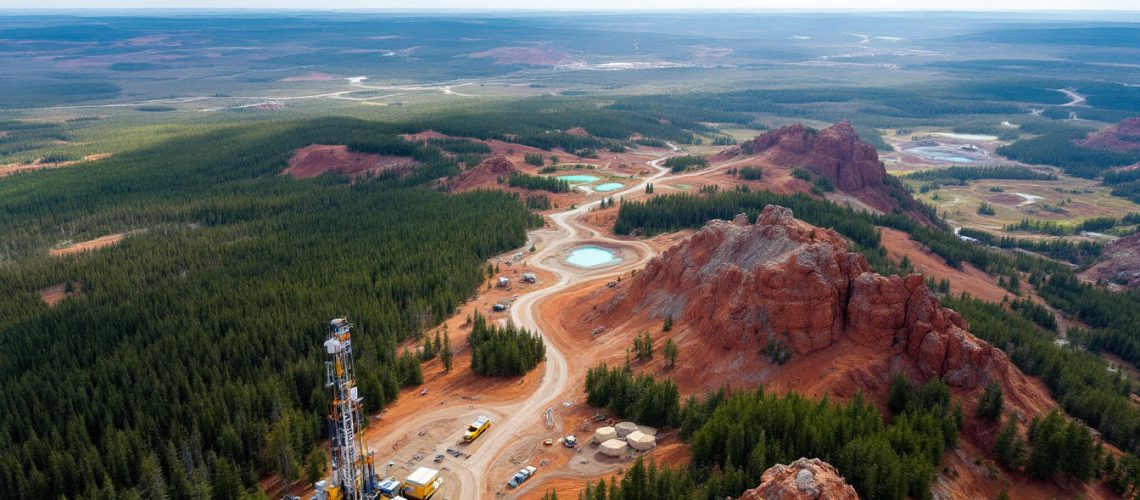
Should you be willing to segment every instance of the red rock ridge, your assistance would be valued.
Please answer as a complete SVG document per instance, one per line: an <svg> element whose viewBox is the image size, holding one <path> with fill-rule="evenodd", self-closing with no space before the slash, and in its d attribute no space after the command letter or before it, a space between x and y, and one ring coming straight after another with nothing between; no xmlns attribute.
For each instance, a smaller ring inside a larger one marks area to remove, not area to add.
<svg viewBox="0 0 1140 500"><path fill-rule="evenodd" d="M483 160L480 164L457 175L447 184L449 189L459 191L476 188L496 185L499 179L508 177L519 169L505 156L493 156Z"/></svg>
<svg viewBox="0 0 1140 500"><path fill-rule="evenodd" d="M833 466L818 459L801 458L788 465L777 464L765 471L758 487L744 492L739 500L855 500L859 498L853 487L849 485Z"/></svg>
<svg viewBox="0 0 1140 500"><path fill-rule="evenodd" d="M768 205L754 225L742 215L731 221L712 221L695 234L649 262L628 287L587 314L587 321L619 313L627 315L647 314L651 317L672 316L685 324L697 327L705 344L736 352L759 352L771 341L783 342L798 356L808 355L847 340L897 359L893 366L926 379L939 376L952 386L970 389L989 381L1013 378L1013 369L1004 353L968 333L960 314L941 306L920 275L886 277L872 272L864 257L846 250L844 239L832 230L818 228L794 219L790 209Z"/></svg>
<svg viewBox="0 0 1140 500"><path fill-rule="evenodd" d="M873 146L862 141L854 128L849 122L844 121L817 132L798 123L769 131L719 154L715 159L722 160L742 155L763 155L772 163L787 167L800 167L830 180L839 190L852 195L875 209L885 212L891 212L898 209L926 224L933 223L919 208L917 203L901 184L890 179Z"/></svg>

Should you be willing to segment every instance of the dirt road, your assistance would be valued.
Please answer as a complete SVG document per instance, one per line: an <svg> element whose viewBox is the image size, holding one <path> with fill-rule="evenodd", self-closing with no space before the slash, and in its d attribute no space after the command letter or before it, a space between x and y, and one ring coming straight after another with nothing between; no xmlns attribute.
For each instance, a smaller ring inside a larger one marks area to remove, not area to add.
<svg viewBox="0 0 1140 500"><path fill-rule="evenodd" d="M491 470L498 460L529 429L540 427L545 409L556 405L558 396L566 391L574 378L569 372L566 354L548 337L544 372L538 387L522 401L506 402L473 399L443 403L438 407L418 413L415 418L405 419L369 442L370 449L394 458L387 469L382 463L377 472L383 474L396 472L390 468L409 469L418 465L433 466L426 455L456 448L464 457L445 456L444 462L433 465L444 473L446 482L438 497L450 500L472 500L489 497L505 478L491 477ZM530 231L527 246L533 243L541 249L527 258L532 266L551 273L557 279L551 286L520 296L511 306L510 318L514 323L535 331L543 332L537 306L543 300L583 281L615 276L643 266L655 253L642 241L611 238L587 226L579 219L600 203L599 199L573 209L552 215L553 226ZM562 256L565 251L586 241L622 250L623 255L634 255L613 265L593 269L577 268L563 262ZM466 423L480 415L486 415L492 418L492 429L470 445L459 445ZM669 170L661 165L668 155L648 162L655 172L634 186L610 195L616 198L643 191L646 184L668 174ZM421 441L414 446L409 444L409 439Z"/></svg>

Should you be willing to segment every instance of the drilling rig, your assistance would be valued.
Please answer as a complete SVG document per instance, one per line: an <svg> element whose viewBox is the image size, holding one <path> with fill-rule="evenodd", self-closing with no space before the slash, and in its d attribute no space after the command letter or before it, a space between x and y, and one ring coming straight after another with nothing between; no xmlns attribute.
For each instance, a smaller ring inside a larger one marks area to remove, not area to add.
<svg viewBox="0 0 1140 500"><path fill-rule="evenodd" d="M337 318L330 321L326 340L324 344L327 356L326 367L326 386L330 391L331 399L329 415L330 451L332 469L330 481L317 484L316 500L376 500L379 496L379 482L374 469L374 454L368 451L363 436L363 422L362 399L359 395L354 375L351 335L352 324L345 318Z"/></svg>

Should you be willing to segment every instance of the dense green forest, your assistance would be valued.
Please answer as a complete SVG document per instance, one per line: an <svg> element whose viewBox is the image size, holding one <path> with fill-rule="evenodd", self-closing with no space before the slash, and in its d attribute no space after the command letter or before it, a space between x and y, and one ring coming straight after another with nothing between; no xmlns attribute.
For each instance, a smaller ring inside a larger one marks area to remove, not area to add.
<svg viewBox="0 0 1140 500"><path fill-rule="evenodd" d="M1086 148L1076 145L1073 141L1083 139L1092 129L1054 121L1029 121L1021 125L1021 131L1032 136L1001 147L996 151L1007 158L1029 164L1039 164L1056 166L1073 176L1092 179L1100 176L1107 168L1126 165L1140 161L1140 153L1135 152L1129 153Z"/></svg>
<svg viewBox="0 0 1140 500"><path fill-rule="evenodd" d="M476 311L473 318L471 331L467 339L468 345L472 348L471 367L475 373L488 376L520 376L530 371L545 359L545 345L540 335L510 323L502 327L488 324L484 316Z"/></svg>
<svg viewBox="0 0 1140 500"><path fill-rule="evenodd" d="M988 232L971 228L961 228L958 234L964 237L974 238L983 244L995 246L1004 249L1022 249L1041 254L1052 258L1066 261L1080 265L1085 265L1090 263L1100 256L1105 245L1098 242L1082 240L1076 242L1064 239L1038 240L1019 238L1007 236L998 237Z"/></svg>
<svg viewBox="0 0 1140 500"><path fill-rule="evenodd" d="M955 446L962 416L961 408L951 404L949 388L935 379L918 389L908 386L891 400L893 416L887 424L882 415L859 395L844 404L809 400L792 392L782 396L765 393L762 388L752 392L714 392L702 400L692 396L678 413L679 399L673 381L656 382L650 375L633 375L628 368L609 368L603 365L591 369L585 384L590 405L604 406L623 417L652 425L674 426L679 420L681 436L691 445L691 462L678 470L650 466L651 471L634 466L617 486L590 485L583 498L713 499L735 496L754 486L764 470L778 463L788 463L803 456L818 457L833 464L864 498L893 499L927 497L945 448ZM673 408L661 413L654 413L657 408Z"/></svg>
<svg viewBox="0 0 1140 500"><path fill-rule="evenodd" d="M677 173L696 168L697 169L703 168L708 166L708 161L705 157L697 155L679 155L667 158L664 162L665 167L670 168L673 173Z"/></svg>
<svg viewBox="0 0 1140 500"><path fill-rule="evenodd" d="M237 498L255 486L260 472L277 468L262 452L272 436L283 434L287 455L305 456L324 432L323 325L332 317L348 314L354 323L359 388L371 413L397 397L400 386L421 382L418 356L397 347L456 310L483 280L482 263L489 256L524 244L525 230L538 222L512 194L486 191L452 195L417 187L459 169L432 147L399 141L386 126L351 120L321 120L234 128L195 134L78 169L64 169L8 178L0 185L0 237L17 265L0 265L0 326L0 381L6 388L0 402L0 487L10 498L132 498L140 496ZM422 160L419 169L403 177L383 176L354 183L332 176L302 182L278 175L292 149L310 143L348 143L356 150L410 155ZM62 228L75 240L118 231L140 230L117 246L94 253L57 258L44 252ZM52 308L42 302L35 290L65 282L77 293Z"/></svg>
<svg viewBox="0 0 1140 500"><path fill-rule="evenodd" d="M554 193L569 192L571 188L569 182L565 180L550 176L540 176L517 172L513 172L508 179L508 184L512 187L518 187L530 190L543 190Z"/></svg>
<svg viewBox="0 0 1140 500"><path fill-rule="evenodd" d="M1042 173L1025 167L1001 166L980 166L974 167L952 166L951 167L931 169L908 174L903 177L909 180L927 181L936 184L952 184L965 185L972 180L996 179L1034 180L1052 181L1058 179L1055 174Z"/></svg>

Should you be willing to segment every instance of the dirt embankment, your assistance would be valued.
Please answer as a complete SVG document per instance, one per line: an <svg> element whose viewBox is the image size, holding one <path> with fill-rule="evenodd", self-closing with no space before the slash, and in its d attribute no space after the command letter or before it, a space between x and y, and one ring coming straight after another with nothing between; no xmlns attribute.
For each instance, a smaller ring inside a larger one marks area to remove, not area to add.
<svg viewBox="0 0 1140 500"><path fill-rule="evenodd" d="M328 173L332 173L355 177L392 171L403 173L410 172L418 163L410 157L368 154L351 151L345 145L311 145L295 151L282 173L296 179L312 178Z"/></svg>
<svg viewBox="0 0 1140 500"><path fill-rule="evenodd" d="M48 169L60 168L73 166L88 162L92 162L108 158L112 155L109 153L101 153L84 156L81 160L54 162L45 162L39 161L31 163L17 163L5 165L0 165L0 178L17 173Z"/></svg>
<svg viewBox="0 0 1140 500"><path fill-rule="evenodd" d="M115 233L90 240L74 243L69 243L59 247L49 250L50 254L54 256L60 256L76 254L100 249L115 245L122 241L130 233Z"/></svg>
<svg viewBox="0 0 1140 500"><path fill-rule="evenodd" d="M916 272L920 273L936 281L949 280L951 293L956 294L965 292L976 298L992 302L1000 302L1007 297L1013 298L1009 292L997 285L997 279L968 263L963 263L961 270L948 266L943 259L933 254L922 245L916 242L906 233L891 228L881 227L881 243L893 260L901 261L904 256L909 260Z"/></svg>

